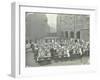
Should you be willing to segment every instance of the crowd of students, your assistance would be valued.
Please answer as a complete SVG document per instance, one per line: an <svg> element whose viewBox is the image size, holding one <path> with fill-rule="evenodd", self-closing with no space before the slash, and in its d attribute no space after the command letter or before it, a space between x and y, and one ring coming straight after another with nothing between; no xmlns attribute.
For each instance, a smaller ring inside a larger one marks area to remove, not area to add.
<svg viewBox="0 0 100 80"><path fill-rule="evenodd" d="M84 56L89 56L90 49L89 48L89 42L83 40L77 39L67 39L69 40L65 39L50 39L44 40L46 39L40 39L42 40L38 40L34 42L32 40L28 41L27 39L26 44L26 53L28 53L28 49L32 49L34 56L34 60L39 63L39 62L46 61L44 60L49 61L53 60L56 61L71 59L71 60L75 58L82 58Z"/></svg>

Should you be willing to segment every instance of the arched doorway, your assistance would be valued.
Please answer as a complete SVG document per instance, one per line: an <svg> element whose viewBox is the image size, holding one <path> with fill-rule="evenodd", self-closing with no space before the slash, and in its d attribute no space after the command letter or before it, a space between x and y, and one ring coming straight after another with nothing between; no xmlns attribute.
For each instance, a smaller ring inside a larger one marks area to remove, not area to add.
<svg viewBox="0 0 100 80"><path fill-rule="evenodd" d="M65 31L65 36L68 40L68 31Z"/></svg>
<svg viewBox="0 0 100 80"><path fill-rule="evenodd" d="M80 39L80 31L77 31L76 35L77 39Z"/></svg>
<svg viewBox="0 0 100 80"><path fill-rule="evenodd" d="M70 38L74 38L74 32L72 30L70 33Z"/></svg>

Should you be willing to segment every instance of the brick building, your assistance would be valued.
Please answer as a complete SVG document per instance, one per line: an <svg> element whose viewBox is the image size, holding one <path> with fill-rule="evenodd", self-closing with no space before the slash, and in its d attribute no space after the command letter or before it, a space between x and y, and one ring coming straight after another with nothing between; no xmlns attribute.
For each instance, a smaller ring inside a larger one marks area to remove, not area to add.
<svg viewBox="0 0 100 80"><path fill-rule="evenodd" d="M49 32L50 34L50 28L47 22L47 20L48 20L46 15L41 13L42 14L38 13L26 13L26 40L33 40L33 41L38 39L42 39L40 38L47 36L48 34Z"/></svg>
<svg viewBox="0 0 100 80"><path fill-rule="evenodd" d="M58 14L57 19L57 34L62 37L70 39L71 38L78 38L84 40L89 41L89 21L90 23L89 15L85 15L73 14Z"/></svg>

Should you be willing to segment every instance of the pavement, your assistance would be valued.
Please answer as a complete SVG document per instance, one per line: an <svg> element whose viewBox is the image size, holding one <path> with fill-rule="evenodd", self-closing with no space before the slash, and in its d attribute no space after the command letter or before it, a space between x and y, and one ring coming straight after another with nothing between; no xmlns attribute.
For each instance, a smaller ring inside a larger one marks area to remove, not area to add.
<svg viewBox="0 0 100 80"><path fill-rule="evenodd" d="M85 65L89 64L89 57L84 57L81 59L76 59L72 60L62 61L54 62L52 59L51 64L43 65L41 66L56 66L69 65ZM38 67L42 65L39 65L39 64L35 62L34 57L34 52L33 54L32 50L29 50L27 54L26 52L26 67Z"/></svg>

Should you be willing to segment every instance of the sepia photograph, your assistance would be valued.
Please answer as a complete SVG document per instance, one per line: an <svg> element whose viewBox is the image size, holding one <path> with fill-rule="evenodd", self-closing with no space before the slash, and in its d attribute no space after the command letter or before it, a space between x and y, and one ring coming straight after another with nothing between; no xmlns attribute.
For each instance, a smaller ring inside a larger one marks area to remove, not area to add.
<svg viewBox="0 0 100 80"><path fill-rule="evenodd" d="M89 65L90 63L90 17L89 15L81 14L72 14L52 13L34 12L25 12L25 67L32 67L49 66L56 66L81 65Z"/></svg>

